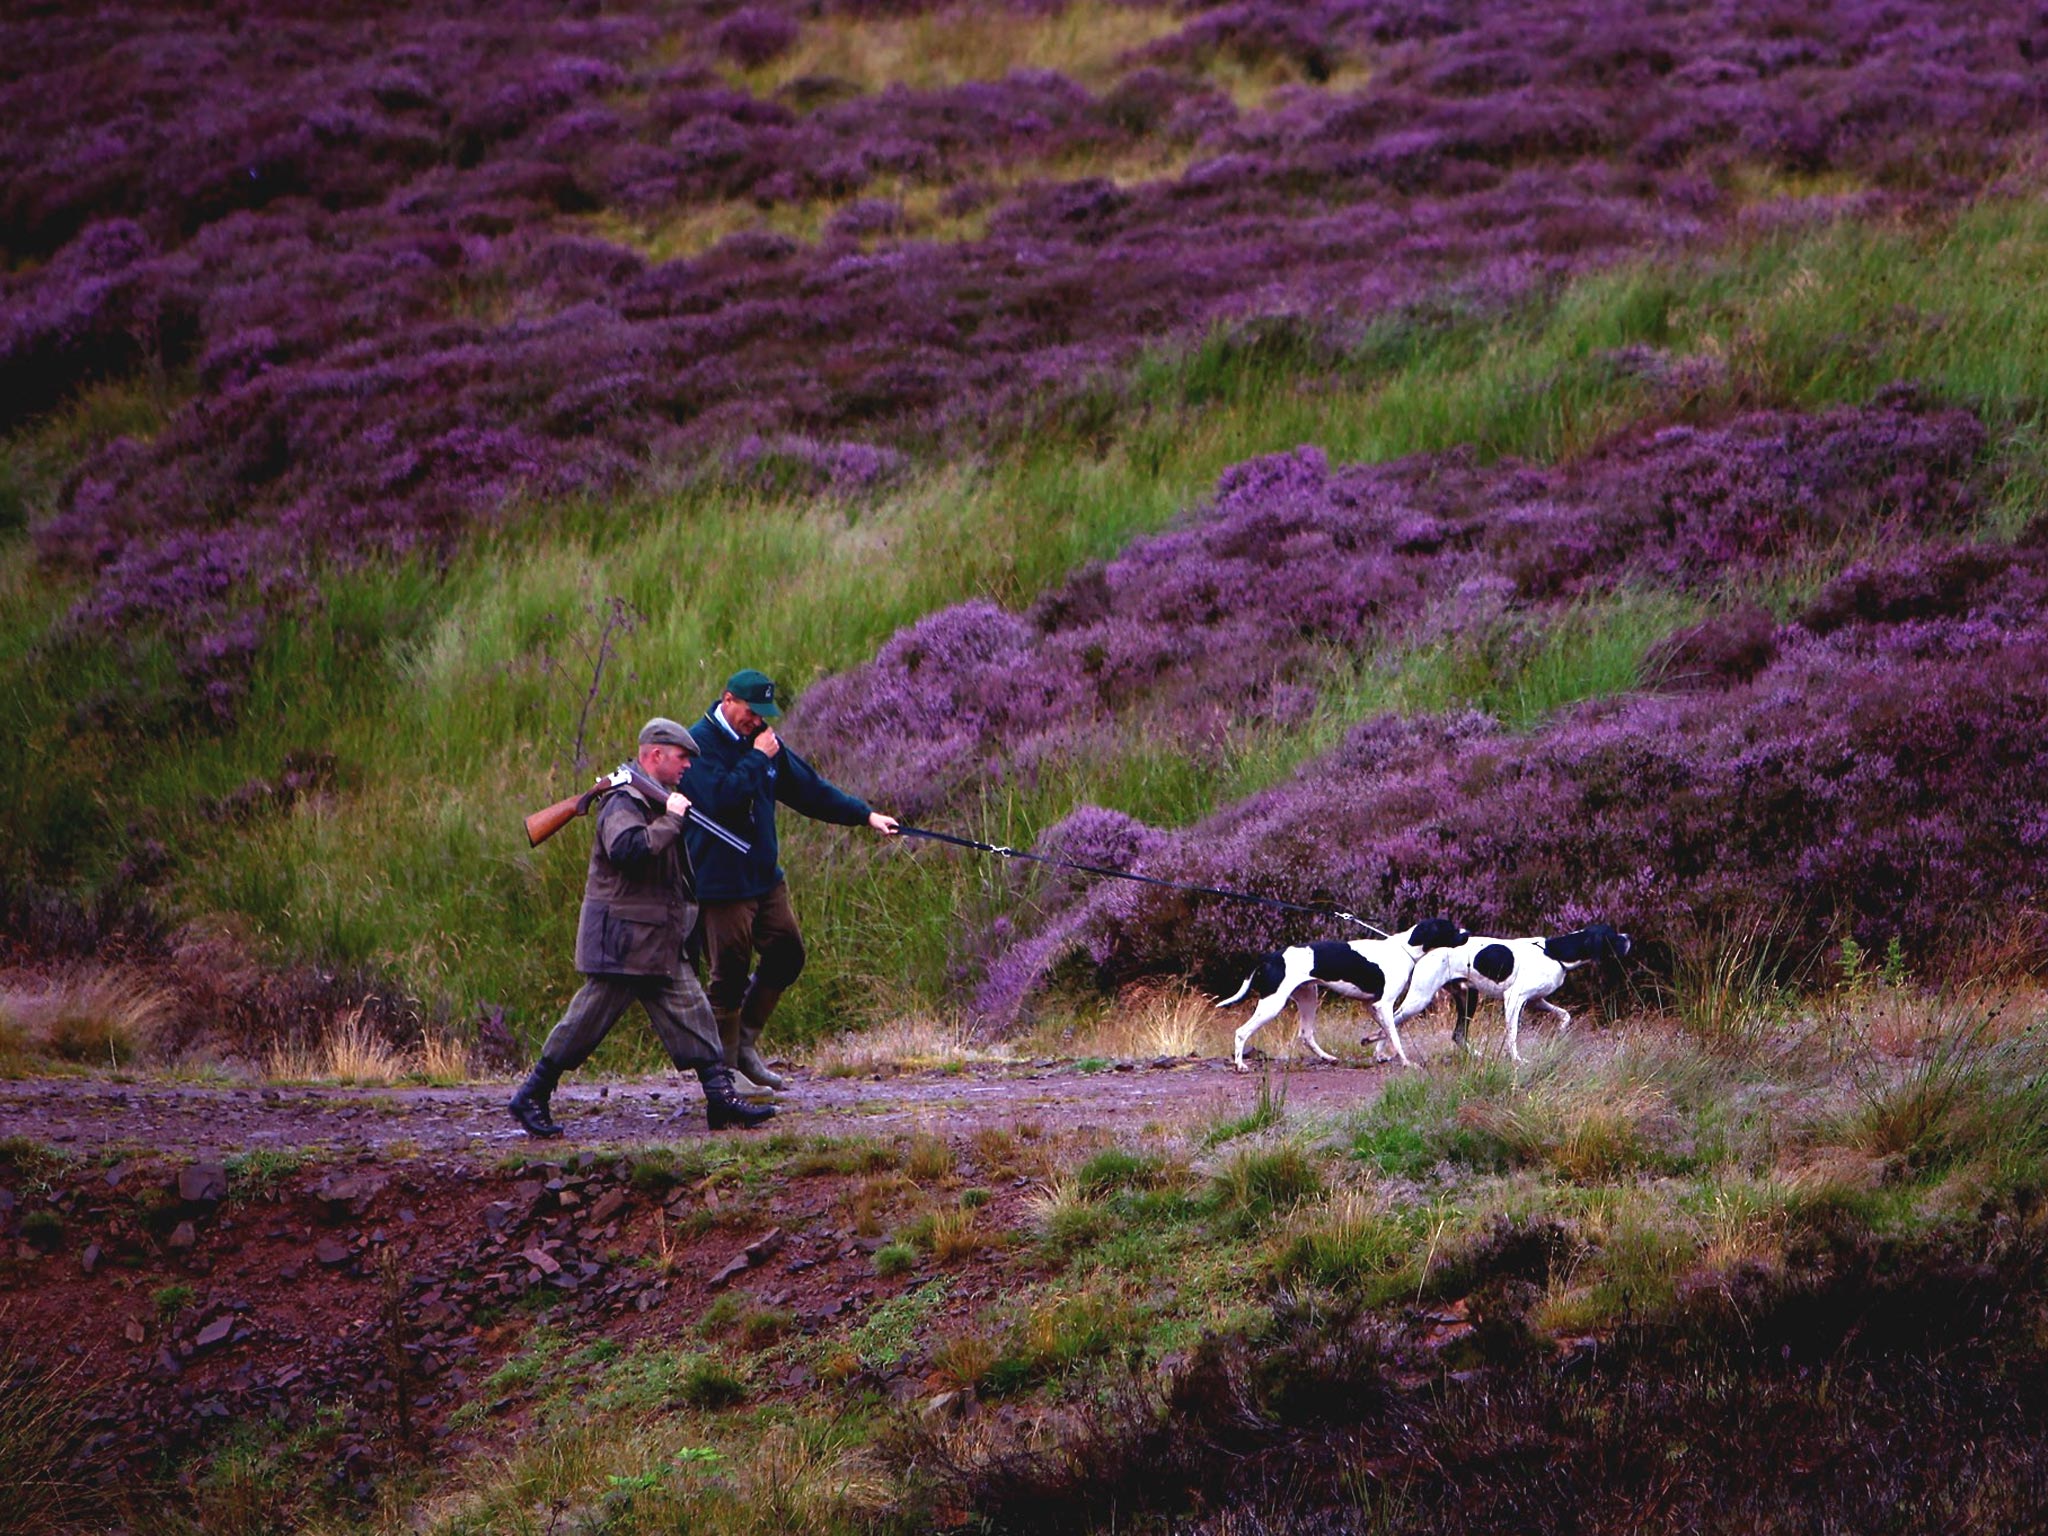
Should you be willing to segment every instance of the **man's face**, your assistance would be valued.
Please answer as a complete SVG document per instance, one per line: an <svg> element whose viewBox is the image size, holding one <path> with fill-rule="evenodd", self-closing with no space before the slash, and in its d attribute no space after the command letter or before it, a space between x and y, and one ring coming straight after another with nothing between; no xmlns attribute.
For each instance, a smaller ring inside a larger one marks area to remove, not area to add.
<svg viewBox="0 0 2048 1536"><path fill-rule="evenodd" d="M686 749L669 744L655 743L643 748L640 761L647 772L666 788L673 789L679 782L688 765L691 755Z"/></svg>
<svg viewBox="0 0 2048 1536"><path fill-rule="evenodd" d="M743 701L727 690L722 696L721 702L727 721L735 731L744 736L757 735L766 724L766 720Z"/></svg>

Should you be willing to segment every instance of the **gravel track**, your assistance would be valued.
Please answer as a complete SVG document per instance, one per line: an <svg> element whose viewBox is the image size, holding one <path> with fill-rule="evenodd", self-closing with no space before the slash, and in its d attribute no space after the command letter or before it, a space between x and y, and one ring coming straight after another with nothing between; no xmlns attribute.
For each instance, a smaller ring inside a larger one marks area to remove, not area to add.
<svg viewBox="0 0 2048 1536"><path fill-rule="evenodd" d="M530 1143L503 1111L511 1083L487 1082L452 1088L385 1088L224 1086L81 1079L0 1082L0 1135L31 1137L81 1156L126 1149L209 1157L287 1148L395 1155L495 1154ZM776 1130L837 1136L914 1129L955 1137L1031 1121L1051 1131L1092 1124L1128 1128L1242 1114L1254 1108L1265 1073L1236 1074L1224 1061L1163 1060L1086 1072L1070 1063L974 1064L957 1071L901 1074L880 1079L796 1077L783 1095ZM696 1083L673 1076L569 1082L554 1096L557 1115L571 1132L567 1142L546 1144L550 1151L583 1143L623 1144L670 1141L706 1135ZM1284 1065L1273 1072L1276 1090L1284 1085L1289 1109L1339 1113L1373 1097L1388 1078L1386 1069Z"/></svg>

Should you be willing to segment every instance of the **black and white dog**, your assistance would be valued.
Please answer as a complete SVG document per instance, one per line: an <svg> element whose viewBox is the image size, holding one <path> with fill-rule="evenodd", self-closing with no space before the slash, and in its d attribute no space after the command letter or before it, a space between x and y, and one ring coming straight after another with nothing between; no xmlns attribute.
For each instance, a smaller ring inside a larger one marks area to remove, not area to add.
<svg viewBox="0 0 2048 1536"><path fill-rule="evenodd" d="M1235 1069L1246 1072L1245 1049L1250 1038L1295 998L1302 1038L1313 1053L1324 1060L1337 1060L1319 1045L1314 1030L1320 987L1373 1004L1381 1027L1403 1064L1414 1065L1401 1043L1392 1009L1423 955L1462 944L1469 935L1449 919L1436 918L1417 923L1408 932L1387 938L1299 945L1264 955L1238 992L1218 1002L1217 1007L1230 1007L1252 993L1260 999L1249 1019L1235 1031Z"/></svg>
<svg viewBox="0 0 2048 1536"><path fill-rule="evenodd" d="M1524 1008L1532 1005L1556 1017L1561 1032L1569 1026L1571 1014L1547 1000L1561 986L1570 970L1584 963L1625 957L1631 946L1630 936L1604 924L1594 924L1562 935L1505 940L1469 935L1458 946L1438 949L1422 958L1414 968L1407 995L1393 1021L1402 1024L1426 1008L1446 986L1452 986L1457 1015L1453 1041L1463 1047L1477 995L1503 1001L1508 1051L1513 1060L1522 1060L1518 1047L1519 1024Z"/></svg>

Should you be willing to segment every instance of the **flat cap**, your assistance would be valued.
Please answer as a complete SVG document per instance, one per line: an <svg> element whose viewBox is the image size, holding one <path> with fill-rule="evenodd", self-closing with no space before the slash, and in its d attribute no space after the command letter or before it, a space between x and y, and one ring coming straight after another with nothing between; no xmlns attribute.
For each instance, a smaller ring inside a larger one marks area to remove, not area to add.
<svg viewBox="0 0 2048 1536"><path fill-rule="evenodd" d="M653 717L640 729L638 740L640 745L660 744L679 747L692 755L699 750L697 743L682 724L667 717Z"/></svg>

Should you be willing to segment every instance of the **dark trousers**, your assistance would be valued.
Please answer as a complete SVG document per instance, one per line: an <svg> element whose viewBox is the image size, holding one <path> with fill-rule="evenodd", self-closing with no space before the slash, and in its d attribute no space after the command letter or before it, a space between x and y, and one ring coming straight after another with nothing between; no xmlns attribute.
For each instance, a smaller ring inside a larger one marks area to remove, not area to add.
<svg viewBox="0 0 2048 1536"><path fill-rule="evenodd" d="M632 1003L641 1002L663 1047L676 1067L687 1070L721 1061L723 1052L712 1010L693 972L685 970L680 977L599 975L587 977L544 1044L542 1055L566 1071L579 1065L589 1057Z"/></svg>
<svg viewBox="0 0 2048 1536"><path fill-rule="evenodd" d="M800 975L806 954L785 882L779 882L759 899L701 902L703 938L711 972L706 990L728 1065L736 1065L738 1051L756 1049L761 1032L784 990Z"/></svg>

